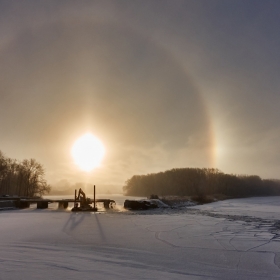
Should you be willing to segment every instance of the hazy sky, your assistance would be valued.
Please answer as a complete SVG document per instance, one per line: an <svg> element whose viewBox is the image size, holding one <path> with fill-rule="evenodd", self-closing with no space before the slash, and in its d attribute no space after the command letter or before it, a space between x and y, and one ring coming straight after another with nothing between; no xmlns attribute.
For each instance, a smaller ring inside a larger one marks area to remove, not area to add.
<svg viewBox="0 0 280 280"><path fill-rule="evenodd" d="M227 173L248 174L257 174L264 178L280 178L280 78L280 1L232 0L164 0L60 1L24 1L0 0L0 150L10 157L18 159L35 158L45 166L48 181L53 184L65 179L72 183L86 181L103 187L115 186L119 189L131 175L156 172L178 167L215 167ZM73 162L70 151L75 140L86 132L91 132L103 142L106 148L106 155L100 167L88 174L80 170Z"/></svg>

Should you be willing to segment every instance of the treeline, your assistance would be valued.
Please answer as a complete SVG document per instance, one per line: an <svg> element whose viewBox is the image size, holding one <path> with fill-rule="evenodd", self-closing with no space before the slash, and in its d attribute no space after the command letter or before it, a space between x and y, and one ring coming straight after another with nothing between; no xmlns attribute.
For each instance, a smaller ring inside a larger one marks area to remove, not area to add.
<svg viewBox="0 0 280 280"><path fill-rule="evenodd" d="M183 196L196 196L222 194L226 196L235 197L261 196L280 195L280 180L266 179L262 179L258 176L255 176L226 174L217 169L211 168L178 168L163 172L145 175L135 175L127 181L123 189L125 195L138 196L148 196L152 194L156 194L162 196L172 195Z"/></svg>
<svg viewBox="0 0 280 280"><path fill-rule="evenodd" d="M31 197L40 196L44 194L49 192L51 188L47 183L45 179L45 172L43 166L34 159L24 160L20 162L18 161L4 156L4 155L0 150L0 195L14 195Z"/></svg>

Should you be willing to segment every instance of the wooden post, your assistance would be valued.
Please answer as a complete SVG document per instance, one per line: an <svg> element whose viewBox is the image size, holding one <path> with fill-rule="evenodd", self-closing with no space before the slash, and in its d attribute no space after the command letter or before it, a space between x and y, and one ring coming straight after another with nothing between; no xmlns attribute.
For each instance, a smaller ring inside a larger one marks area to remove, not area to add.
<svg viewBox="0 0 280 280"><path fill-rule="evenodd" d="M75 192L74 203L74 208L78 207L77 206L77 191L75 188Z"/></svg>
<svg viewBox="0 0 280 280"><path fill-rule="evenodd" d="M44 209L48 208L48 201L38 201L37 204L37 209Z"/></svg>
<svg viewBox="0 0 280 280"><path fill-rule="evenodd" d="M94 208L96 208L96 204L95 193L95 184L94 186Z"/></svg>

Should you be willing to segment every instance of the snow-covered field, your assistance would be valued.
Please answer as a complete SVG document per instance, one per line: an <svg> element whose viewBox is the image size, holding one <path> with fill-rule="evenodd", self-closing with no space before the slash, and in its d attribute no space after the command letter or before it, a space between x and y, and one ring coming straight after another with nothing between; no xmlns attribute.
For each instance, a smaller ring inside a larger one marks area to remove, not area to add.
<svg viewBox="0 0 280 280"><path fill-rule="evenodd" d="M280 236L278 240L278 218L280 218L280 197L240 199L223 201L205 205L193 207L189 210L159 210L147 212L136 212L132 213L111 211L100 213L75 213L50 209L40 210L32 209L5 211L0 211L0 279L22 280L33 279L169 279L280 279Z"/></svg>

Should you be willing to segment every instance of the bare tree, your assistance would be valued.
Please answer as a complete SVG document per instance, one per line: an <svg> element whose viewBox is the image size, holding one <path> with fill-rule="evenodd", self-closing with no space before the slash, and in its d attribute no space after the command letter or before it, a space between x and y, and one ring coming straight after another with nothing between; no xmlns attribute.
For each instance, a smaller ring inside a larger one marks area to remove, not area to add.
<svg viewBox="0 0 280 280"><path fill-rule="evenodd" d="M30 159L30 160L25 159L20 163L19 170L19 175L21 183L20 186L24 191L23 195L31 197L37 195L41 196L45 193L47 193L50 191L50 187L47 183L44 176L45 176L45 172L43 166L34 159Z"/></svg>
<svg viewBox="0 0 280 280"><path fill-rule="evenodd" d="M6 194L24 196L32 197L37 196L41 196L46 193L50 192L50 185L47 184L45 177L45 171L42 165L34 159L26 159L19 163L15 160L5 157L0 150L0 194Z"/></svg>

